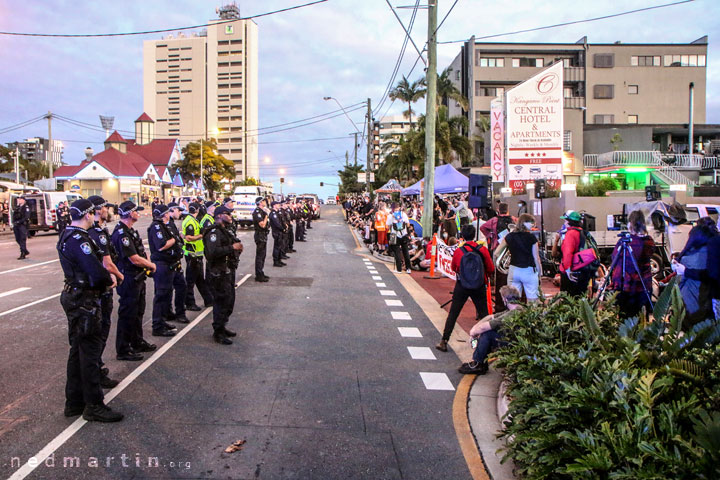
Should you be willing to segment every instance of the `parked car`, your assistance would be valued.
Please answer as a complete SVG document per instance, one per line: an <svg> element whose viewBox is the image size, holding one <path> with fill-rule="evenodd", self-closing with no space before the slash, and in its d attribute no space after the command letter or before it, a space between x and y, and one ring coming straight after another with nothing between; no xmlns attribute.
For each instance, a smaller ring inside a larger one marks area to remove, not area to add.
<svg viewBox="0 0 720 480"><path fill-rule="evenodd" d="M325 203L328 205L334 205L336 204L336 200L334 196L329 196L331 197L328 197Z"/></svg>

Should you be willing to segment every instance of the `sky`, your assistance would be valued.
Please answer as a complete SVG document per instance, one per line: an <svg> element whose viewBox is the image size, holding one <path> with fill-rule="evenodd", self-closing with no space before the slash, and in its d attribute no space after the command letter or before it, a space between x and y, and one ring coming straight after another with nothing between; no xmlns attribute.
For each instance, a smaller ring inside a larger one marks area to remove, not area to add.
<svg viewBox="0 0 720 480"><path fill-rule="evenodd" d="M387 100L381 109L376 109L387 88L406 34L385 0L330 0L319 4L257 19L259 63L259 124L261 128L313 117L339 109L335 102L322 100L329 95L348 108L370 98L374 117L400 113L404 106ZM52 112L73 119L99 126L98 115L115 116L115 129L133 130L133 122L142 112L142 41L162 38L161 34L104 38L49 38L0 35L0 129ZM138 0L81 2L66 0L21 1L0 0L0 31L43 33L111 33L181 27L205 23L215 17L215 8L221 5L221 0ZM593 22L522 34L503 36L488 41L573 43L585 35L590 43L687 43L708 34L706 123L720 123L720 55L713 42L720 37L720 1L696 0L689 3ZM342 168L347 150L352 160L354 128L362 132L365 112L362 108L344 115L307 126L259 137L260 179L275 182L275 191L279 191L280 169L284 169L283 193L316 193L325 198L337 193L337 170ZM520 0L500 2L472 0L439 0L438 22L450 12L438 31L438 41L466 40L470 37L497 34L618 13L672 2L668 0L631 0L598 2ZM65 143L64 162L79 164L88 145L97 152L103 149L104 133L53 121L53 137ZM302 4L310 0L238 0L241 15L248 16ZM47 121L43 121L0 135L0 144L37 136L47 137ZM418 55L409 43L396 80L407 74L412 82L424 75L421 61L410 74ZM419 9L410 35L421 50L427 38L427 9ZM461 42L438 45L438 71L448 66L460 50ZM406 27L412 15L412 0L389 0ZM364 142L358 152L359 162L366 162ZM419 101L414 108L424 114L424 101Z"/></svg>

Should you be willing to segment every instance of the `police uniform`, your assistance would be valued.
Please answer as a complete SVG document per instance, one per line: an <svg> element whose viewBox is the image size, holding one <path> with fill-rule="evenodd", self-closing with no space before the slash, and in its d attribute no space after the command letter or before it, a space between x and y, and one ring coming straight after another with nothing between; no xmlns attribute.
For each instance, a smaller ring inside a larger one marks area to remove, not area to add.
<svg viewBox="0 0 720 480"><path fill-rule="evenodd" d="M295 252L294 245L294 232L293 223L295 219L295 212L290 206L286 204L285 211L286 215L287 229L288 227L287 236L287 252Z"/></svg>
<svg viewBox="0 0 720 480"><path fill-rule="evenodd" d="M24 259L30 252L27 250L26 245L31 212L29 206L26 202L24 205L16 205L15 210L14 208L12 221L15 238L20 248L20 257L17 259Z"/></svg>
<svg viewBox="0 0 720 480"><path fill-rule="evenodd" d="M60 234L71 222L69 215L69 210L67 206L63 204L56 209L57 225L57 229Z"/></svg>
<svg viewBox="0 0 720 480"><path fill-rule="evenodd" d="M182 232L186 239L183 246L183 251L186 262L186 293L185 302L186 308L199 309L196 303L194 293L194 288L197 284L198 289L206 307L212 305L212 295L205 281L203 269L204 267L204 246L202 238L194 241L187 240L187 236L193 236L200 235L201 225L191 213L184 218L181 226ZM197 205L189 207L198 209Z"/></svg>
<svg viewBox="0 0 720 480"><path fill-rule="evenodd" d="M252 214L254 229L254 240L256 245L255 268L255 281L264 282L269 279L264 272L264 265L266 256L268 235L270 229L269 220L263 228L259 225L268 218L268 213L259 206L261 199L255 201L258 205Z"/></svg>
<svg viewBox="0 0 720 480"><path fill-rule="evenodd" d="M305 231L305 217L302 205L296 203L295 207L296 219L296 223L295 240L300 242L304 241Z"/></svg>
<svg viewBox="0 0 720 480"><path fill-rule="evenodd" d="M158 205L153 211L154 219L148 228L148 241L151 253L150 260L157 265L154 275L154 293L152 313L152 336L175 336L174 328L165 322L170 317L173 289L173 283L174 271L177 267L181 258L174 246L161 251L173 237L172 233L167 225L163 221L163 217L169 209L164 205Z"/></svg>
<svg viewBox="0 0 720 480"><path fill-rule="evenodd" d="M156 347L144 340L142 328L143 317L146 305L146 277L144 269L132 263L129 258L136 254L143 258L147 258L142 240L137 230L126 225L121 220L115 227L111 237L111 241L118 255L117 267L124 276L124 280L117 288L119 299L116 345L116 352L119 359L128 359L141 360L142 356L137 352L148 351L153 351ZM123 210L124 204L120 206L119 212ZM144 207L135 207L139 210Z"/></svg>
<svg viewBox="0 0 720 480"><path fill-rule="evenodd" d="M226 337L235 335L226 329L226 325L233 310L235 302L235 273L238 263L238 254L232 245L238 241L221 223L215 223L204 232L203 237L207 262L207 279L213 291L214 298L213 315L213 328L215 341L226 344L233 343ZM230 211L224 207L218 207L216 215L223 211Z"/></svg>
<svg viewBox="0 0 720 480"><path fill-rule="evenodd" d="M284 224L279 210L273 209L269 215L271 229L274 242L273 245L273 266L280 267L287 265L281 260L282 252L282 239L284 231ZM273 202L274 206L278 202Z"/></svg>
<svg viewBox="0 0 720 480"><path fill-rule="evenodd" d="M184 273L182 269L182 263L181 261L173 271L172 285L174 294L174 300L175 314L173 318L172 314L168 319L184 323L189 323L186 314L186 309L185 305L187 290L187 286ZM183 246L184 242L172 217L172 215L167 225L170 232L175 240L175 244L173 248L179 260L183 258ZM178 208L176 204L171 203L168 208Z"/></svg>
<svg viewBox="0 0 720 480"><path fill-rule="evenodd" d="M100 362L103 346L100 294L113 284L113 280L101 263L101 252L86 230L78 226L67 226L56 246L65 279L65 286L59 298L68 320L68 335L70 347L67 366L67 373L65 415L69 417L82 413L86 420L117 421L123 418L122 414L114 412L103 404L104 395L100 383L101 379ZM82 199L73 203L73 208L78 210L78 219L94 211L94 206L90 201Z"/></svg>
<svg viewBox="0 0 720 480"><path fill-rule="evenodd" d="M117 262L117 255L110 240L110 235L106 227L102 227L98 222L95 222L92 228L88 230L88 234L97 246L101 261L106 256L110 256L113 263ZM101 322L102 353L104 352L111 325L111 318L113 307L113 296L112 289L108 288L100 294L101 314L102 324ZM104 364L101 358L100 365L102 368Z"/></svg>

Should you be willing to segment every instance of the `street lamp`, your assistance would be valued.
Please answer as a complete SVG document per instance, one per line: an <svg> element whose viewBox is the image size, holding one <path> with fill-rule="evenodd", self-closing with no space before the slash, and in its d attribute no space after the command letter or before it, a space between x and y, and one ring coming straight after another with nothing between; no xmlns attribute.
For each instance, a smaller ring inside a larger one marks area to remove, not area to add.
<svg viewBox="0 0 720 480"><path fill-rule="evenodd" d="M330 100L334 100L341 109L345 115L352 124L354 129L359 133L361 133L359 129L358 129L356 125L349 116L346 110L345 109L336 98L330 96L326 96L322 98L326 101Z"/></svg>

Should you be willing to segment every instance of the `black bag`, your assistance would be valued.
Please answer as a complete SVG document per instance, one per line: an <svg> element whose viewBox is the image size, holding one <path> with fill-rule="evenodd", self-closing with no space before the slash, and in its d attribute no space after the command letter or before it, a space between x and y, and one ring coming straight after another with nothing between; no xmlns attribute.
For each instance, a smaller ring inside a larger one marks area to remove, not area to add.
<svg viewBox="0 0 720 480"><path fill-rule="evenodd" d="M497 216L496 231L496 235L499 242L499 236L503 231L508 230L509 225L513 223L512 217L508 215Z"/></svg>
<svg viewBox="0 0 720 480"><path fill-rule="evenodd" d="M471 247L467 245L460 248L470 247L470 251L466 249L461 258L458 279L462 287L468 290L476 290L483 286L485 282L485 275L483 259L480 253L480 247Z"/></svg>
<svg viewBox="0 0 720 480"><path fill-rule="evenodd" d="M397 243L397 234L393 232L390 232L388 235L388 245L396 245Z"/></svg>

